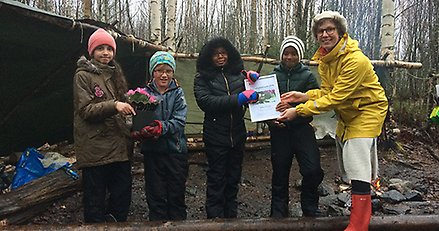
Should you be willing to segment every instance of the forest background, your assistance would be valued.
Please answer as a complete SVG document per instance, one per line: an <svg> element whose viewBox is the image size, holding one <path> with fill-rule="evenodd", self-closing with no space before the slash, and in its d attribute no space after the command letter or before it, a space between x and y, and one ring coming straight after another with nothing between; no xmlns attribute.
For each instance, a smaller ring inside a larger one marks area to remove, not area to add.
<svg viewBox="0 0 439 231"><path fill-rule="evenodd" d="M220 35L232 41L241 53L253 55L262 54L266 45L271 44L268 57L278 59L280 42L286 35L295 35L304 40L306 47L305 58L309 59L317 48L317 44L310 31L312 18L317 14L325 10L338 11L347 18L349 35L360 42L360 47L369 58L375 60L385 59L380 54L381 45L383 1L390 1L394 7L394 54L395 60L422 63L422 69L407 69L397 68L391 69L385 80L385 87L393 109L393 116L398 122L411 126L425 126L428 115L435 103L433 86L436 82L439 65L439 0L353 0L349 1L339 0L152 0L145 1L139 0L20 0L22 3L61 15L77 19L88 18L114 25L121 31L167 47L178 53L196 53L209 38Z"/></svg>

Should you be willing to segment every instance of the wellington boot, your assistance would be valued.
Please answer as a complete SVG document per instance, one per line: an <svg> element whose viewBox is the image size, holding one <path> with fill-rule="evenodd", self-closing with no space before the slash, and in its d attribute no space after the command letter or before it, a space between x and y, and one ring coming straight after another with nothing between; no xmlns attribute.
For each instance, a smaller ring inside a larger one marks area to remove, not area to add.
<svg viewBox="0 0 439 231"><path fill-rule="evenodd" d="M370 222L372 210L371 207L371 194L365 195L352 194L352 205L351 210L350 221L348 227L344 230L347 231L368 231L368 227Z"/></svg>

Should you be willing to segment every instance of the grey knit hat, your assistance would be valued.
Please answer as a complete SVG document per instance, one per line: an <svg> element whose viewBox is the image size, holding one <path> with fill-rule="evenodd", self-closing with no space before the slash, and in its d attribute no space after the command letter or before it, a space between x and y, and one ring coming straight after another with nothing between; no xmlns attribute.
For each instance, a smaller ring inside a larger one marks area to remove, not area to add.
<svg viewBox="0 0 439 231"><path fill-rule="evenodd" d="M280 49L280 60L282 60L283 53L286 48L290 47L294 47L296 50L298 55L299 61L299 63L302 59L304 55L304 51L305 49L304 44L302 41L302 40L295 36L286 36L282 42Z"/></svg>
<svg viewBox="0 0 439 231"><path fill-rule="evenodd" d="M338 25L337 26L337 30L342 30L337 32L341 33L340 34L340 36L347 32L347 22L346 18L339 13L335 11L325 11L317 15L313 18L312 27L312 31L314 35L315 38L317 34L317 28L321 20L326 19L333 19Z"/></svg>

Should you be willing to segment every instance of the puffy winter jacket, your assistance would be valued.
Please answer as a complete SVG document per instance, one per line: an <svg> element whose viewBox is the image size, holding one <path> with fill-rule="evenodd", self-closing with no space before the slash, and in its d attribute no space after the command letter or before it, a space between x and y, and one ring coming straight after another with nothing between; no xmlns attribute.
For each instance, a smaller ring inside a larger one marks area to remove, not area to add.
<svg viewBox="0 0 439 231"><path fill-rule="evenodd" d="M232 147L238 144L245 142L246 136L246 130L243 118L246 109L238 104L238 94L244 90L243 75L241 71L243 68L243 62L239 53L233 45L227 40L223 38L216 38L211 40L203 46L197 61L197 72L194 82L194 92L197 103L200 109L204 111L203 134L204 141L211 144ZM214 66L212 60L214 49L220 47L225 48L228 54L228 63L222 68Z"/></svg>
<svg viewBox="0 0 439 231"><path fill-rule="evenodd" d="M276 74L279 89L281 94L291 91L295 91L306 92L312 89L317 89L319 86L315 77L313 73L309 69L309 68L301 63L299 63L291 69L287 69L283 64L276 66L271 74ZM312 120L312 115L307 117L298 117L291 121L286 122L287 127L292 128L295 126L302 124L309 124ZM292 103L292 106L297 106L299 103Z"/></svg>
<svg viewBox="0 0 439 231"><path fill-rule="evenodd" d="M362 52L358 46L358 42L350 38L346 33L334 48L328 54L324 55L318 50L315 54L312 59L318 61L319 65L318 70L322 81L321 85L321 89L312 90L307 92L310 100L296 107L299 115L306 116L317 114L334 109L338 116L338 121L336 135L344 141L348 139L357 138L369 138L376 137L380 134L387 111L388 105L384 90L381 85L370 61Z"/></svg>

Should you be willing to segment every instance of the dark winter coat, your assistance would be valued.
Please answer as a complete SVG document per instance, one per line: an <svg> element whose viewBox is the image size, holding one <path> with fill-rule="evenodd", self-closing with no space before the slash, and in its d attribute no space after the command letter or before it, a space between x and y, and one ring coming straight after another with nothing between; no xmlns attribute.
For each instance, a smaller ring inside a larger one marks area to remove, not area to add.
<svg viewBox="0 0 439 231"><path fill-rule="evenodd" d="M214 38L205 44L201 50L197 62L197 72L194 82L194 92L197 104L204 111L203 134L204 141L211 144L232 147L238 144L242 145L246 138L246 130L243 118L246 109L238 104L238 94L244 90L244 85L243 81L244 77L241 73L243 69L243 62L239 53L235 47L227 40L223 38ZM223 67L216 67L212 60L214 49L222 47L228 52L228 63Z"/></svg>
<svg viewBox="0 0 439 231"><path fill-rule="evenodd" d="M130 136L130 128L127 124L124 117L118 113L115 107L116 95L116 90L113 81L116 66L104 65L93 60L89 61L85 57L81 57L77 63L78 67L75 74L73 84L74 106L74 144L78 167L86 167L97 166L117 162L128 161L132 151L132 142ZM123 99L116 99L120 101Z"/></svg>
<svg viewBox="0 0 439 231"><path fill-rule="evenodd" d="M309 90L319 88L318 83L313 73L309 69L309 68L301 63L299 63L291 69L287 69L283 64L276 66L271 74L276 74L278 84L279 88L281 94L291 91L299 91L304 93ZM286 122L287 127L292 128L297 125L306 124L310 123L312 120L312 116L308 117L298 117L291 121ZM300 103L293 103L290 105L295 106Z"/></svg>
<svg viewBox="0 0 439 231"><path fill-rule="evenodd" d="M156 96L161 101L155 112L153 119L158 120L162 123L162 135L156 140L146 140L142 142L142 153L152 152L161 153L178 153L187 154L187 146L186 137L184 133L185 123L186 125L187 105L184 95L183 89L178 84L176 80L172 80L167 91L164 94L160 94L154 82L150 82L145 89L151 94Z"/></svg>

